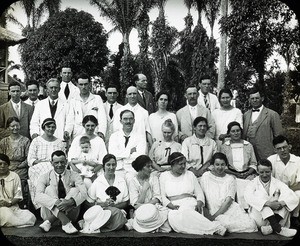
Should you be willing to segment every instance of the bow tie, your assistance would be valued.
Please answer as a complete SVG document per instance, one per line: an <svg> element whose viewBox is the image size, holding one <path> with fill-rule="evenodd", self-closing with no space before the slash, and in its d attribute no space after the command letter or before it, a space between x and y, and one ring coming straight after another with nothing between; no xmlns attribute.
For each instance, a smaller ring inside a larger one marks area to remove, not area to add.
<svg viewBox="0 0 300 246"><path fill-rule="evenodd" d="M252 109L252 112L260 112L260 109Z"/></svg>

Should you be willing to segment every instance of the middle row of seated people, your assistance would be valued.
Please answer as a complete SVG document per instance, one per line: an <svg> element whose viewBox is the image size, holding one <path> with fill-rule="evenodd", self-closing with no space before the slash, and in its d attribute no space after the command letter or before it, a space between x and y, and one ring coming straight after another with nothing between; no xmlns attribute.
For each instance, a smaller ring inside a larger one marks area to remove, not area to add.
<svg viewBox="0 0 300 246"><path fill-rule="evenodd" d="M122 176L116 173L117 161L115 156L111 154L105 155L103 159L103 171L94 181L88 190L79 175L66 169L67 159L63 151L55 151L52 155L52 163L54 170L50 170L39 179L37 189L37 202L42 205L41 214L44 221L40 226L45 232L49 231L56 220L60 220L64 231L69 234L77 232L71 221L75 222L79 212L79 206L86 198L90 207L85 213L79 223L84 233L93 233L117 230L124 227L142 232L158 231L170 233L171 229L177 232L190 234L207 235L217 234L224 236L226 231L231 232L256 232L258 227L265 236L274 232L282 236L291 237L296 234L296 230L289 228L290 211L294 210L299 205L299 197L283 183L276 179L271 177L272 166L269 160L262 160L258 166L259 176L247 185L244 194L245 198L250 206L249 214L235 202L236 186L235 177L225 173L228 162L225 154L218 152L212 156L212 166L211 171L205 172L199 181L192 172L186 169L186 159L182 153L178 152L172 153L167 160L171 170L162 173L159 178L151 173L151 159L145 155L138 156L131 164L137 173L131 179L126 181ZM129 203L136 209L132 219L124 219ZM109 216L102 220L95 215L104 210L109 210ZM62 179L65 190L64 194L60 196L60 179ZM88 214L94 209L94 220ZM151 208L150 204L156 207Z"/></svg>

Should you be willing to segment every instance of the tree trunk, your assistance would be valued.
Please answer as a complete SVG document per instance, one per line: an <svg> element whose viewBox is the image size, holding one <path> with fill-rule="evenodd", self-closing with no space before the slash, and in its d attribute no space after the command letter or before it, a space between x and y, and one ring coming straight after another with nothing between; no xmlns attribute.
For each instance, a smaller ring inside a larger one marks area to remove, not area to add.
<svg viewBox="0 0 300 246"><path fill-rule="evenodd" d="M221 33L220 40L220 45L219 58L220 56L219 65L218 82L217 87L218 91L225 87L225 73L226 69L227 53L227 36L225 33ZM221 17L227 17L228 7L228 0L221 0L221 6L220 4L221 12Z"/></svg>

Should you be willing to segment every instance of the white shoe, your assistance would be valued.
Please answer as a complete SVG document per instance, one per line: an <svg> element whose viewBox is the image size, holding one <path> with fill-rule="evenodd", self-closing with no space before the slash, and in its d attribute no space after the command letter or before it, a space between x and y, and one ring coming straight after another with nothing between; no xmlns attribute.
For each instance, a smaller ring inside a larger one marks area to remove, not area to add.
<svg viewBox="0 0 300 246"><path fill-rule="evenodd" d="M71 222L67 223L67 224L62 226L62 230L68 234L73 234L78 232L78 230L73 226Z"/></svg>
<svg viewBox="0 0 300 246"><path fill-rule="evenodd" d="M215 233L216 234L221 235L219 236L224 236L227 230L224 226L220 225Z"/></svg>
<svg viewBox="0 0 300 246"><path fill-rule="evenodd" d="M261 228L260 229L262 234L265 235L269 235L273 233L273 230L271 226L269 225L265 226L261 226Z"/></svg>
<svg viewBox="0 0 300 246"><path fill-rule="evenodd" d="M132 227L133 221L133 219L129 219L127 223L125 224L125 228L123 228L127 231L133 230L133 225Z"/></svg>
<svg viewBox="0 0 300 246"><path fill-rule="evenodd" d="M38 226L45 232L49 232L50 228L51 228L51 224L49 220L46 220L41 224Z"/></svg>
<svg viewBox="0 0 300 246"><path fill-rule="evenodd" d="M297 230L295 229L291 229L284 227L282 227L280 232L276 233L282 236L288 237L292 237L296 235L295 234L297 233Z"/></svg>
<svg viewBox="0 0 300 246"><path fill-rule="evenodd" d="M79 219L78 224L81 229L83 229L84 221L85 220L80 220Z"/></svg>

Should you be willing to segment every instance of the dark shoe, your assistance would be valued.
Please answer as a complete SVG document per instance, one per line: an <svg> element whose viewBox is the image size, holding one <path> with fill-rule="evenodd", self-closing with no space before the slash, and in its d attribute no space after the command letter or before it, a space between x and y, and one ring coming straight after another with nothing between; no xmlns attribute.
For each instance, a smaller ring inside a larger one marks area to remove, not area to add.
<svg viewBox="0 0 300 246"><path fill-rule="evenodd" d="M291 228L298 229L300 229L300 222L298 217L291 217Z"/></svg>

